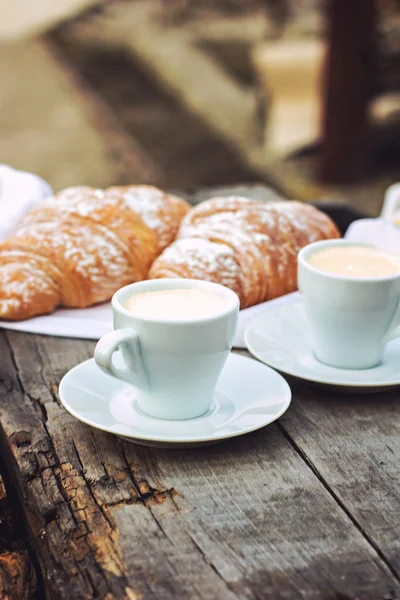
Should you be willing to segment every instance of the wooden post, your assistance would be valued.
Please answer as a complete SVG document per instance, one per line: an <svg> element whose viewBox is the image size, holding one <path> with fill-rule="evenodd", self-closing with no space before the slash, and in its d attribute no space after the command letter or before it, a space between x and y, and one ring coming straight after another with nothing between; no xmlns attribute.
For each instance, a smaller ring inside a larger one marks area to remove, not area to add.
<svg viewBox="0 0 400 600"><path fill-rule="evenodd" d="M367 166L368 146L368 104L372 94L372 86L373 60L376 19L374 0L330 0L328 7L328 45L322 93L323 99L322 132L322 153L318 176L324 181L336 183L353 181L365 175Z"/></svg>

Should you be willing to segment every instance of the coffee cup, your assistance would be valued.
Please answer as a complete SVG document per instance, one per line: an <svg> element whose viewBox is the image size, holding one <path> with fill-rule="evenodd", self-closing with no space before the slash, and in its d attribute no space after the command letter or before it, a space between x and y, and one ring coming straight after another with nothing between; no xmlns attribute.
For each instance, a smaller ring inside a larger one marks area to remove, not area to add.
<svg viewBox="0 0 400 600"><path fill-rule="evenodd" d="M112 301L114 331L106 334L98 341L94 355L97 365L107 373L134 386L137 393L137 406L144 413L155 418L179 420L195 418L205 413L212 407L214 393L219 376L231 350L238 321L239 299L234 292L218 284L191 279L157 279L130 284L114 294ZM184 309L178 314L181 304ZM202 301L207 296L207 302Z"/></svg>
<svg viewBox="0 0 400 600"><path fill-rule="evenodd" d="M378 365L382 360L386 343L392 339L400 336L400 318L398 309L400 301L400 271L398 267L398 258L384 253L370 245L351 242L342 239L316 242L304 247L298 255L298 283L306 316L310 325L314 354L317 360L332 367L351 369L366 369ZM362 267L358 273L356 265L346 264L346 255L359 255L359 261ZM334 272L325 269L324 262L326 257L330 257L330 267ZM321 252L329 249L330 254Z"/></svg>

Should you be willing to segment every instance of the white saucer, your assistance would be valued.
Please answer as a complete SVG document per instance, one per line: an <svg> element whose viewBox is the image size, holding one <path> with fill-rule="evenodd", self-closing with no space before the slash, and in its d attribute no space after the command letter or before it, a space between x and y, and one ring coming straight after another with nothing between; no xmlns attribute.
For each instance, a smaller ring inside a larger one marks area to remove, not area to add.
<svg viewBox="0 0 400 600"><path fill-rule="evenodd" d="M97 366L93 358L84 362L74 368L65 375L59 386L59 394L62 403L68 412L81 421L96 428L115 434L129 441L148 446L175 447L185 447L211 444L256 430L276 420L287 410L291 400L291 391L285 380L276 372L257 361L231 353L224 368L217 386L214 406L207 414L194 419L179 421L156 419L145 415L135 404L136 393L134 387L104 373Z"/></svg>
<svg viewBox="0 0 400 600"><path fill-rule="evenodd" d="M321 363L315 359L313 354L308 323L300 299L294 302L267 311L252 321L248 326L245 332L245 340L247 348L255 357L283 373L315 383L343 388L347 391L379 391L392 388L400 385L400 339L391 341L387 346L382 364L370 369L358 370L334 368Z"/></svg>

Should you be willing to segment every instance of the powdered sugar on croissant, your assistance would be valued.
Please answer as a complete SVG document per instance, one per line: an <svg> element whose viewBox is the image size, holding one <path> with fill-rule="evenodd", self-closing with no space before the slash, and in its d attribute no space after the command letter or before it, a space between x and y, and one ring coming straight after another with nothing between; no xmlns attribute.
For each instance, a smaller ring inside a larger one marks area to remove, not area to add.
<svg viewBox="0 0 400 600"><path fill-rule="evenodd" d="M178 277L200 279L207 281L217 281L240 294L242 289L242 271L240 265L236 259L234 251L226 245L199 238L189 238L177 240L163 252L162 259L154 267L150 273L152 277L174 278Z"/></svg>
<svg viewBox="0 0 400 600"><path fill-rule="evenodd" d="M329 218L312 206L297 202L282 201L267 203L256 202L240 197L211 199L193 208L182 221L176 241L156 259L150 271L150 277L159 278L172 276L210 280L228 286L239 295L242 309L296 290L297 285L297 255L299 250L308 243L322 239L340 237L337 228Z"/></svg>
<svg viewBox="0 0 400 600"><path fill-rule="evenodd" d="M53 311L57 306L84 307L107 300L123 285L146 278L152 262L164 247L165 241L175 237L181 219L190 206L182 200L147 186L131 186L127 188L110 188L106 190L98 190L87 187L69 188L44 201L22 219L17 229L0 247L0 317L7 319L21 319ZM135 197L136 205L141 207L137 212L126 198L127 190Z"/></svg>
<svg viewBox="0 0 400 600"><path fill-rule="evenodd" d="M115 187L106 189L107 196L116 196L123 199L130 209L140 216L144 222L150 229L156 233L159 245L162 250L168 246L175 238L181 221L188 211L190 207L187 202L176 196L168 194L153 186L143 185L139 186L135 186Z"/></svg>

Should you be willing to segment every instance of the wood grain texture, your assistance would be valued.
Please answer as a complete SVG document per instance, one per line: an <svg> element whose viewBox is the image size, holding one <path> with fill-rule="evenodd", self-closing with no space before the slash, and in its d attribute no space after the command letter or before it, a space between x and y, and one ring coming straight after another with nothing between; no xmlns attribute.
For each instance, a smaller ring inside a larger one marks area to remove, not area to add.
<svg viewBox="0 0 400 600"><path fill-rule="evenodd" d="M400 517L398 509L400 505L400 475L398 465L400 454L400 435L399 390L379 394L351 396L316 388L299 383L291 383L295 388L297 402L281 421L282 426L300 453L305 456L311 467L337 501L344 506L362 535L377 549L396 577L400 580Z"/></svg>
<svg viewBox="0 0 400 600"><path fill-rule="evenodd" d="M200 450L172 451L141 448L80 424L62 409L57 398L57 384L67 370L91 355L94 346L91 342L0 332L0 406L1 424L0 441L23 505L24 513L42 569L47 596L56 599L116 598L133 599L240 598L371 599L396 598L400 593L397 576L377 545L373 546L354 522L346 506L338 503L328 487L316 474L286 432L276 425L225 444ZM331 469L340 472L341 456L333 456Z"/></svg>
<svg viewBox="0 0 400 600"><path fill-rule="evenodd" d="M33 600L38 597L36 593L37 589L37 583L35 571L32 564L29 556L23 543L20 543L18 548L17 543L13 551L4 551L0 553L0 597L4 600Z"/></svg>

